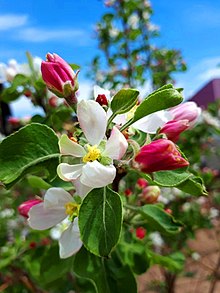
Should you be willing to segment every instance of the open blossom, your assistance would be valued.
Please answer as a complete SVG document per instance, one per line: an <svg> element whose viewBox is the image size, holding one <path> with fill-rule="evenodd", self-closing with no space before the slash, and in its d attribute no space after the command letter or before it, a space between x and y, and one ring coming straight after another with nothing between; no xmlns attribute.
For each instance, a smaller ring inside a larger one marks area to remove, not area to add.
<svg viewBox="0 0 220 293"><path fill-rule="evenodd" d="M52 54L48 53L47 56L47 61L43 61L41 65L42 77L46 84L49 90L56 94L57 96L64 97L69 97L75 93L78 90L77 75L72 69L69 64L58 55L56 54Z"/></svg>
<svg viewBox="0 0 220 293"><path fill-rule="evenodd" d="M183 120L173 120L169 121L161 128L160 133L165 133L168 139L174 141L172 142L177 142L181 133L186 130L190 127L189 121L187 119Z"/></svg>
<svg viewBox="0 0 220 293"><path fill-rule="evenodd" d="M140 150L140 151L135 158L135 160L139 165L140 170L144 172L149 173L164 170L172 170L184 167L189 165L189 162L185 160L177 149L175 145L172 141L165 139L159 139L154 141L147 145L144 145Z"/></svg>
<svg viewBox="0 0 220 293"><path fill-rule="evenodd" d="M71 195L62 188L49 188L44 197L44 201L34 205L30 209L28 215L29 216L28 221L30 227L37 230L45 230L50 228L60 223L65 219L68 218L69 225L66 230L63 231L59 240L59 252L61 258L65 258L69 257L75 253L81 248L82 244L80 237L79 229L78 224L78 218L79 204L75 203Z"/></svg>
<svg viewBox="0 0 220 293"><path fill-rule="evenodd" d="M87 101L82 100L77 106L77 115L80 126L86 138L88 143L83 146L72 140L66 135L62 135L59 141L59 145L61 154L72 156L76 158L81 158L80 163L72 165L65 163L59 164L57 171L60 178L66 181L72 181L77 188L84 188L84 192L81 190L83 194L94 188L104 187L113 182L116 174L116 169L113 164L113 159L120 160L127 150L128 144L122 133L114 126L108 141L105 136L107 124L107 115L103 108L96 102L91 100Z"/></svg>
<svg viewBox="0 0 220 293"><path fill-rule="evenodd" d="M201 113L201 108L197 106L197 105L195 102L191 101L190 102L186 102L176 106L172 108L168 111L173 115L173 119L176 120L188 120L191 127L195 124L199 117Z"/></svg>

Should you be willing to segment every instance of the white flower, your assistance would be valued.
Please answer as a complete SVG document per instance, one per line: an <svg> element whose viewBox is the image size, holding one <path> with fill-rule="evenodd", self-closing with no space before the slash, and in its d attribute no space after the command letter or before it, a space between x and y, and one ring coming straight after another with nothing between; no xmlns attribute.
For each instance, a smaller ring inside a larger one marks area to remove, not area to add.
<svg viewBox="0 0 220 293"><path fill-rule="evenodd" d="M78 164L72 165L65 163L58 164L57 172L60 178L66 181L71 181L75 184L77 193L84 195L94 188L104 187L113 182L116 174L116 169L113 164L113 159L120 160L127 150L128 144L125 138L119 130L115 127L113 127L111 134L108 140L106 140L105 135L107 124L107 115L103 108L96 102L91 100L87 101L82 100L77 106L77 115L80 126L89 144L82 146L68 138L67 135L62 135L59 141L60 150L62 155L69 155L77 158L81 158L81 162Z"/></svg>
<svg viewBox="0 0 220 293"><path fill-rule="evenodd" d="M128 21L127 21L129 25L130 25L132 29L136 29L138 28L138 24L140 20L138 15L136 14L131 14L133 15L129 16Z"/></svg>
<svg viewBox="0 0 220 293"><path fill-rule="evenodd" d="M62 188L49 188L44 197L44 201L41 203L35 205L30 209L28 222L30 227L37 230L43 230L48 229L62 222L65 218L69 217L69 225L67 229L63 231L59 240L59 252L61 258L65 258L69 257L78 251L82 245L82 241L80 240L80 236L78 224L78 217L77 219L79 205L74 202L72 196Z"/></svg>

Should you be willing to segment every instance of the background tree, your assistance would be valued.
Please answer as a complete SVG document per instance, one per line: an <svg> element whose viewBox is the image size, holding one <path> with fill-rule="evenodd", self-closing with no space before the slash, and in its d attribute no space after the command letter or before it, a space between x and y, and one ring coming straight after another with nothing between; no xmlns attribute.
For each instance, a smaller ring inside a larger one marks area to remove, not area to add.
<svg viewBox="0 0 220 293"><path fill-rule="evenodd" d="M101 86L107 86L112 89L122 85L124 86L137 87L143 85L146 81L150 81L151 85L154 89L170 82L174 82L172 73L186 71L186 66L179 50L163 48L159 48L154 45L152 41L154 38L159 36L159 28L151 22L151 18L153 11L149 0L110 0L105 2L110 11L103 15L100 21L96 26L96 35L99 47L103 54L95 56L92 62L92 70L90 76Z"/></svg>

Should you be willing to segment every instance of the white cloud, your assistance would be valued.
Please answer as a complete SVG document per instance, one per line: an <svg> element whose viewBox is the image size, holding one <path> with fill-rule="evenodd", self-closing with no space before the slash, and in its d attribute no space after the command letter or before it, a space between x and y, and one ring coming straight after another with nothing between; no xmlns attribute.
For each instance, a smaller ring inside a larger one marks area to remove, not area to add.
<svg viewBox="0 0 220 293"><path fill-rule="evenodd" d="M29 42L33 42L37 43L39 42L54 41L60 40L61 41L68 41L68 40L72 41L74 37L75 41L77 38L77 44L82 45L89 41L89 37L86 31L79 29L55 29L35 28L25 28L19 31L18 31L14 37L14 38Z"/></svg>
<svg viewBox="0 0 220 293"><path fill-rule="evenodd" d="M29 101L26 97L22 96L17 100L16 101L11 103L10 105L11 105L12 112L14 117L21 118L28 116L32 116L36 114L44 115L43 114L43 110L39 107L33 106L33 105L30 100Z"/></svg>
<svg viewBox="0 0 220 293"><path fill-rule="evenodd" d="M3 14L5 15L0 15L0 31L4 31L19 27L26 25L28 20L28 16L26 15L8 14Z"/></svg>
<svg viewBox="0 0 220 293"><path fill-rule="evenodd" d="M176 79L177 81L176 87L183 87L184 89L184 94L186 98L187 99L191 97L193 95L201 88L212 79L216 78L220 78L220 68L218 67L220 63L220 56L216 56L218 57L206 58L195 64L184 74L181 74L181 77L178 76Z"/></svg>

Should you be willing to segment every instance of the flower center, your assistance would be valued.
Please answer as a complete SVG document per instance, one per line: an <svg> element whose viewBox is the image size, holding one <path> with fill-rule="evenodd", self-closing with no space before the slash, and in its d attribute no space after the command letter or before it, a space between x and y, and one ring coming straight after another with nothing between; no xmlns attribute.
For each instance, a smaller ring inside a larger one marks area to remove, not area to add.
<svg viewBox="0 0 220 293"><path fill-rule="evenodd" d="M83 158L83 162L85 163L94 161L101 158L101 153L100 149L97 148L97 145L91 146L88 145L87 147L88 151L86 155Z"/></svg>
<svg viewBox="0 0 220 293"><path fill-rule="evenodd" d="M70 202L69 202L65 204L66 214L70 216L70 217L74 217L78 216L79 210L80 205L76 203Z"/></svg>

